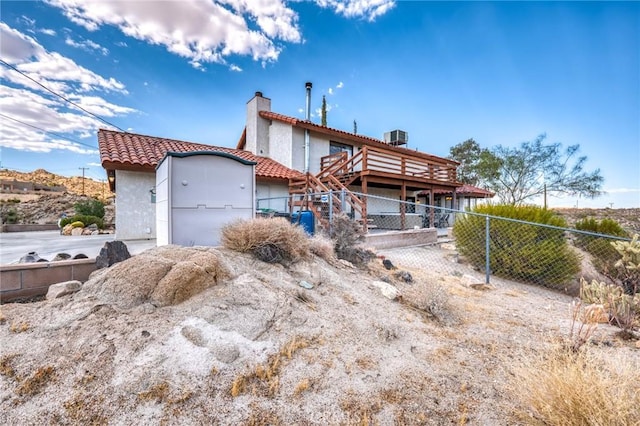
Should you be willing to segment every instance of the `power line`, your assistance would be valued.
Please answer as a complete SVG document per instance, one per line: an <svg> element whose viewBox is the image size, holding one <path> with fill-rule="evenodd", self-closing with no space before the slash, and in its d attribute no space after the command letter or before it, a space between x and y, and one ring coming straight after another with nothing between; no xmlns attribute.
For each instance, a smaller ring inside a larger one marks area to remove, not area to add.
<svg viewBox="0 0 640 426"><path fill-rule="evenodd" d="M50 131L44 129L30 124L6 115L1 113L0 112L0 117L2 117L13 121L26 126L39 130L45 133L53 135L57 137L91 148L96 149L98 148L81 142Z"/></svg>
<svg viewBox="0 0 640 426"><path fill-rule="evenodd" d="M80 167L78 168L82 170L82 194L84 197L85 193L85 170L86 170L90 169L86 167Z"/></svg>
<svg viewBox="0 0 640 426"><path fill-rule="evenodd" d="M121 131L127 133L123 129L116 125L111 123L95 114L88 111L74 102L47 87L33 78L26 74L7 62L0 58L0 62L7 67L17 72L30 80L54 95L73 105L82 111L91 116L105 123L110 126L114 127Z"/></svg>

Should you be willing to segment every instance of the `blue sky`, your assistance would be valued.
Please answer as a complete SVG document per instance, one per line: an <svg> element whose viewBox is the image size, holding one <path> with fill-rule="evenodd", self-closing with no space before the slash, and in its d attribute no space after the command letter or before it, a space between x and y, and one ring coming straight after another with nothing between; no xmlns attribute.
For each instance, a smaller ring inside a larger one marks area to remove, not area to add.
<svg viewBox="0 0 640 426"><path fill-rule="evenodd" d="M313 82L312 109L319 109L323 95L327 96L329 126L351 132L356 119L359 133L380 138L386 130L401 129L409 132L409 147L446 157L451 146L473 137L481 146L516 145L546 132L549 142L581 145L581 154L588 156L586 170L601 169L607 194L592 201L570 197L549 199L552 206L607 207L640 207L640 2L413 2L381 0L345 0L287 1L253 0L117 1L49 0L44 2L24 1L1 2L0 58L39 82L124 130L234 148L244 125L246 103L256 90L271 98L273 111L303 118L305 81ZM97 151L96 129L107 125L74 108L10 68L0 65L0 101L1 167L25 171L43 168L62 175L81 175L80 167L88 167L87 177L105 179ZM18 122L45 129L47 133Z"/></svg>

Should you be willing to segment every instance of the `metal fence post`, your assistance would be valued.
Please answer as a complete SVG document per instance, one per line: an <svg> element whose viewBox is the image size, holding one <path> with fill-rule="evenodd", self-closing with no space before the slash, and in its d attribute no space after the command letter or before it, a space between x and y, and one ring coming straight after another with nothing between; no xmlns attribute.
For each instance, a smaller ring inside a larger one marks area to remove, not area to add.
<svg viewBox="0 0 640 426"><path fill-rule="evenodd" d="M486 284L490 284L490 219L489 215L486 216L485 227L485 264Z"/></svg>
<svg viewBox="0 0 640 426"><path fill-rule="evenodd" d="M340 206L340 211L344 213L345 209L346 193L344 187L341 191L340 200L341 205Z"/></svg>
<svg viewBox="0 0 640 426"><path fill-rule="evenodd" d="M332 235L333 211L333 195L332 190L329 190L329 235Z"/></svg>

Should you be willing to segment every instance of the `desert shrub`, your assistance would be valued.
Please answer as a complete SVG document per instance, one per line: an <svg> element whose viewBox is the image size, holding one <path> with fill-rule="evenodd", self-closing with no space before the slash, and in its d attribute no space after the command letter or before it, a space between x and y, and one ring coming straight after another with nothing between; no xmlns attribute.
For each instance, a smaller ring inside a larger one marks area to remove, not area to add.
<svg viewBox="0 0 640 426"><path fill-rule="evenodd" d="M632 295L640 292L640 242L638 234L635 234L632 240L627 242L623 241L618 241L611 243L615 250L619 253L621 257L614 266L621 272L618 277L626 294Z"/></svg>
<svg viewBox="0 0 640 426"><path fill-rule="evenodd" d="M96 199L87 199L74 204L74 208L77 215L94 216L102 219L105 215L104 203Z"/></svg>
<svg viewBox="0 0 640 426"><path fill-rule="evenodd" d="M590 283L583 279L581 279L580 298L585 303L602 305L608 313L610 323L624 329L633 329L640 316L640 294L633 296L626 294L620 285L602 283L594 280Z"/></svg>
<svg viewBox="0 0 640 426"><path fill-rule="evenodd" d="M81 222L83 227L88 226L94 224L100 229L104 229L104 224L102 219L98 217L93 216L81 215L76 215L72 217L65 218L60 221L60 227L64 227L68 224L72 224L76 222Z"/></svg>
<svg viewBox="0 0 640 426"><path fill-rule="evenodd" d="M409 306L423 314L438 321L445 323L451 323L454 319L452 312L449 294L442 285L435 283L429 283L424 285L414 286L403 290L402 303Z"/></svg>
<svg viewBox="0 0 640 426"><path fill-rule="evenodd" d="M19 215L16 209L14 208L10 208L2 211L2 222L8 224L14 224L18 223L19 219Z"/></svg>
<svg viewBox="0 0 640 426"><path fill-rule="evenodd" d="M334 245L332 241L323 236L319 235L315 235L309 240L310 244L309 248L311 252L317 256L327 261L329 261L335 258L334 251Z"/></svg>
<svg viewBox="0 0 640 426"><path fill-rule="evenodd" d="M583 234L577 234L576 245L584 250L593 256L592 265L601 273L615 278L619 275L620 271L615 267L615 263L622 257L610 243L614 240L610 238ZM590 232L598 234L615 236L620 237L628 237L627 232L614 220L606 218L599 221L593 218L586 218L576 222L575 227L577 230Z"/></svg>
<svg viewBox="0 0 640 426"><path fill-rule="evenodd" d="M330 237L334 243L334 250L338 258L346 260L358 266L366 265L371 259L375 258L375 254L370 251L366 250L358 246L365 240L365 233L361 225L357 222L351 219L346 214L342 213L333 217L330 233Z"/></svg>
<svg viewBox="0 0 640 426"><path fill-rule="evenodd" d="M577 426L581 425L635 425L640 417L640 379L636 362L623 352L617 352L604 356L599 356L586 345L581 351L575 352L566 347L557 347L526 360L516 370L510 388L514 397L519 399L526 411L520 413L525 424Z"/></svg>
<svg viewBox="0 0 640 426"><path fill-rule="evenodd" d="M226 248L243 253L252 253L265 261L271 261L281 263L294 262L309 256L309 238L301 226L292 224L284 218L256 218L249 220L239 220L224 226L221 232L221 241Z"/></svg>
<svg viewBox="0 0 640 426"><path fill-rule="evenodd" d="M565 228L566 222L560 217L555 215L552 211L534 206L484 205L476 208L473 212L491 216L489 232L490 268L493 274L517 280L560 289L564 289L566 284L579 272L579 260L576 254L571 251L562 230L539 226L535 223ZM453 229L458 249L474 266L484 269L485 263L485 225L486 217L473 214L469 214L457 219ZM523 223L500 219L500 217L515 219L529 223Z"/></svg>

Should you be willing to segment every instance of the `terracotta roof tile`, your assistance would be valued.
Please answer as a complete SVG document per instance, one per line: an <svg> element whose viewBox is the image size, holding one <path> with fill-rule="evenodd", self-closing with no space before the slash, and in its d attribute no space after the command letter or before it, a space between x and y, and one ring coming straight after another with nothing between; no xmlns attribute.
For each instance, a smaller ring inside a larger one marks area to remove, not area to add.
<svg viewBox="0 0 640 426"><path fill-rule="evenodd" d="M177 152L212 151L229 153L247 160L256 162L256 173L258 177L282 179L287 179L299 176L300 172L291 169L269 158L257 156L248 151L164 138L101 129L98 133L98 140L101 163L105 169L119 169L147 171L153 170L168 151Z"/></svg>

